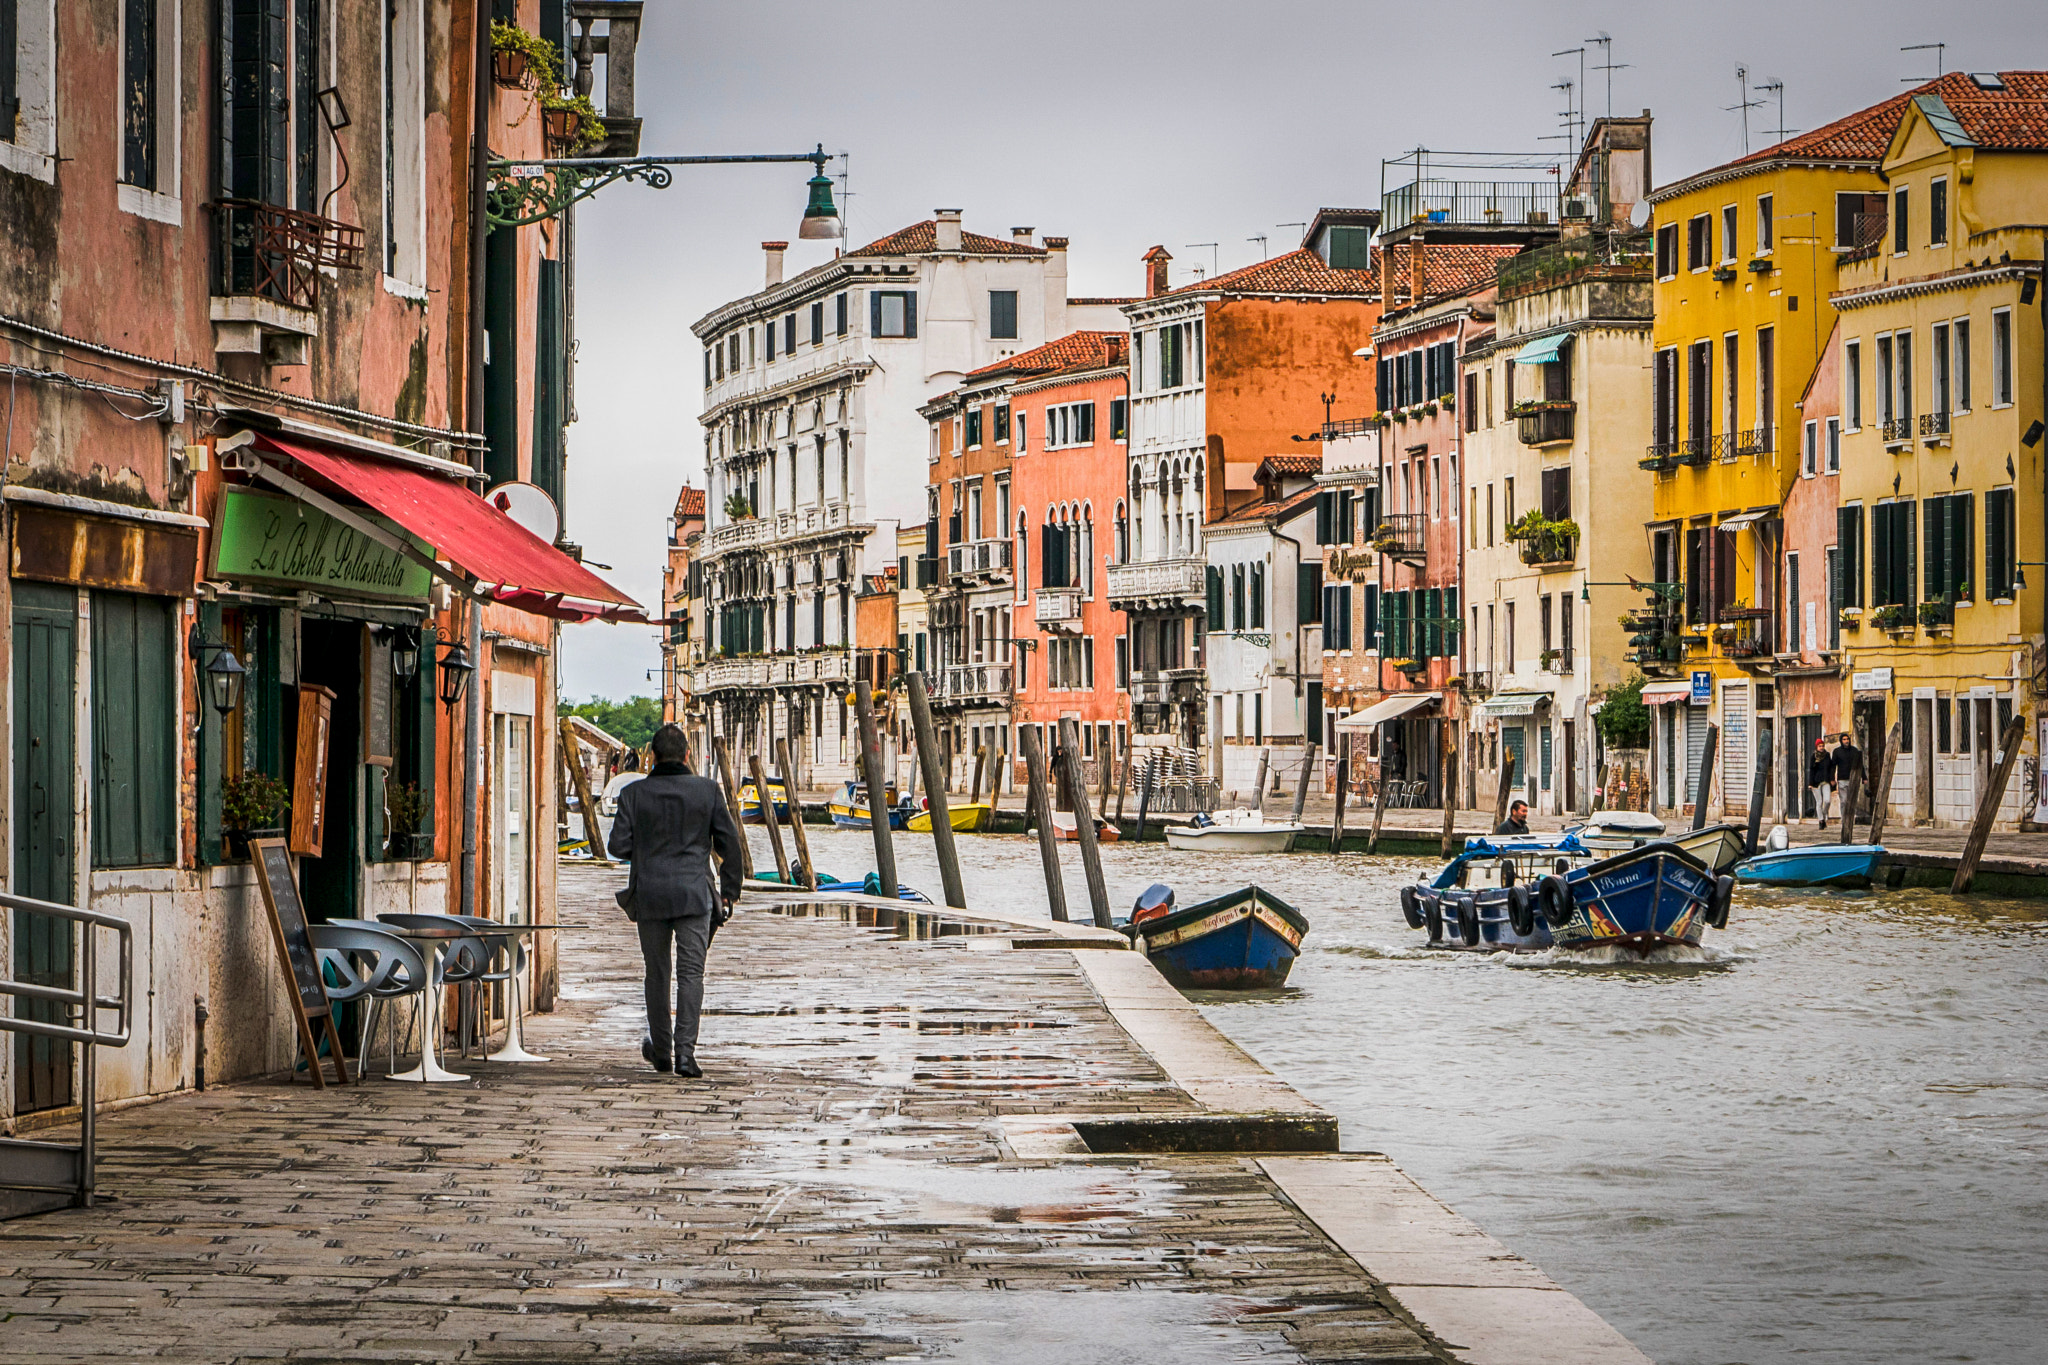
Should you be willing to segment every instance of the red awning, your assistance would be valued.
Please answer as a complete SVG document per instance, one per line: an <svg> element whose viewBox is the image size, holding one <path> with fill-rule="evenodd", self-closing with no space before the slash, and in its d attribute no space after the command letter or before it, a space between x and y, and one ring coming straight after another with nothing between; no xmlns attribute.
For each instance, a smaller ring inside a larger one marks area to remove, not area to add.
<svg viewBox="0 0 2048 1365"><path fill-rule="evenodd" d="M371 507L434 547L438 555L488 589L489 598L523 610L568 621L606 620L645 621L645 614L638 604L554 546L545 542L459 481L374 457L327 450L259 434L255 448L291 459L304 472Z"/></svg>

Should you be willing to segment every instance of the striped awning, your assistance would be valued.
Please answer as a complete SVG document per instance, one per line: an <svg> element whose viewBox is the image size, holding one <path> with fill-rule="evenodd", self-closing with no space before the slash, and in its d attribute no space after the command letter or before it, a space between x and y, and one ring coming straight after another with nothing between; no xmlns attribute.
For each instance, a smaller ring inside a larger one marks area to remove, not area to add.
<svg viewBox="0 0 2048 1365"><path fill-rule="evenodd" d="M1514 354L1513 363L1520 365L1538 365L1551 363L1557 360L1562 349L1570 340L1570 333L1559 333L1529 341Z"/></svg>

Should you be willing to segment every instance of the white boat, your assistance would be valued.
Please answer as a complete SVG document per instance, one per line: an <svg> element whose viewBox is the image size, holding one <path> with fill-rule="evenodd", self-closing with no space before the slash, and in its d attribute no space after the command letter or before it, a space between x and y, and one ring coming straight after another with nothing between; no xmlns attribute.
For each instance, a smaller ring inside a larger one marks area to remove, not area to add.
<svg viewBox="0 0 2048 1365"><path fill-rule="evenodd" d="M1293 822L1268 822L1260 811L1232 809L1197 817L1202 823L1188 826L1168 825L1164 833L1169 847L1177 849L1229 853L1285 853L1290 851L1303 826Z"/></svg>

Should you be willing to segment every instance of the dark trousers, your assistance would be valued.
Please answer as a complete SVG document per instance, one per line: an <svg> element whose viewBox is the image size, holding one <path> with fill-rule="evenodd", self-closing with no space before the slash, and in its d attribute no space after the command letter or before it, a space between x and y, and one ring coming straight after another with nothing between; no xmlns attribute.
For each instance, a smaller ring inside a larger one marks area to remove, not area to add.
<svg viewBox="0 0 2048 1365"><path fill-rule="evenodd" d="M669 919L639 921L637 925L645 967L645 995L649 1034L655 1055L680 1062L694 1060L703 998L703 979L712 917L705 914ZM673 1020L672 1024L670 993L673 972Z"/></svg>

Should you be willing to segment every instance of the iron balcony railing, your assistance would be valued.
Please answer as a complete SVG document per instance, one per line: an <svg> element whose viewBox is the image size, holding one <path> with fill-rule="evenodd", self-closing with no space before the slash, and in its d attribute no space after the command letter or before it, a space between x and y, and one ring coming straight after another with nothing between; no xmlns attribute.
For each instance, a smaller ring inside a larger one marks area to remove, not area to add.
<svg viewBox="0 0 2048 1365"><path fill-rule="evenodd" d="M1770 453L1774 450L1774 428L1770 425L1744 430L1736 439L1736 454L1754 456Z"/></svg>
<svg viewBox="0 0 2048 1365"><path fill-rule="evenodd" d="M1549 400L1532 409L1517 412L1518 438L1523 445L1538 446L1572 441L1574 434L1575 404L1569 400Z"/></svg>
<svg viewBox="0 0 2048 1365"><path fill-rule="evenodd" d="M1946 411L1937 411L1922 414L1919 419L1919 431L1921 436L1927 438L1938 438L1950 434L1950 414Z"/></svg>
<svg viewBox="0 0 2048 1365"><path fill-rule="evenodd" d="M1736 659L1750 659L1768 656L1774 653L1775 629L1775 612L1769 608L1721 608L1719 620L1713 628L1713 637L1725 656Z"/></svg>
<svg viewBox="0 0 2048 1365"><path fill-rule="evenodd" d="M364 229L313 214L251 200L227 199L214 204L217 241L215 294L223 296L255 295L291 306L310 309L317 305L323 269L361 269L364 252Z"/></svg>
<svg viewBox="0 0 2048 1365"><path fill-rule="evenodd" d="M1688 438L1678 443L1676 455L1679 464L1694 467L1703 467L1710 461L1713 445L1713 438L1707 434L1697 437Z"/></svg>
<svg viewBox="0 0 2048 1365"><path fill-rule="evenodd" d="M1427 517L1421 513L1384 513L1374 533L1373 547L1380 552L1396 558L1417 559L1427 556L1426 538Z"/></svg>
<svg viewBox="0 0 2048 1365"><path fill-rule="evenodd" d="M1731 462L1738 456L1737 437L1732 433L1722 433L1707 438L1709 445L1710 459L1721 462Z"/></svg>
<svg viewBox="0 0 2048 1365"><path fill-rule="evenodd" d="M1675 468L1680 444L1674 441L1654 443L1646 447L1645 454L1639 461L1639 467L1654 472L1663 472Z"/></svg>
<svg viewBox="0 0 2048 1365"><path fill-rule="evenodd" d="M1909 443L1914 437L1914 420L1910 415L1887 420L1881 424L1881 438L1883 443L1888 444Z"/></svg>
<svg viewBox="0 0 2048 1365"><path fill-rule="evenodd" d="M1889 215L1885 212L1870 213L1860 212L1853 215L1852 232L1848 251L1839 258L1842 264L1871 258L1877 255L1886 236L1889 224Z"/></svg>

